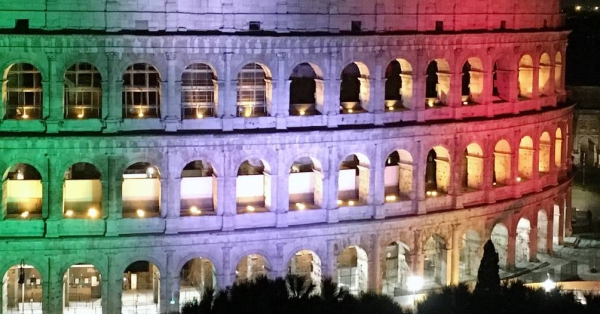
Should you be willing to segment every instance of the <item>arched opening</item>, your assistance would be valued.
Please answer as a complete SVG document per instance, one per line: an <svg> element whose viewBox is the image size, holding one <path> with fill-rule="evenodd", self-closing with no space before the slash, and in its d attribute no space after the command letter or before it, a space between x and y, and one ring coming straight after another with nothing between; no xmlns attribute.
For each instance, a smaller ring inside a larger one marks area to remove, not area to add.
<svg viewBox="0 0 600 314"><path fill-rule="evenodd" d="M32 266L24 264L12 266L3 276L2 293L2 313L7 314L42 313L42 292L43 288L41 275L37 269Z"/></svg>
<svg viewBox="0 0 600 314"><path fill-rule="evenodd" d="M366 106L370 97L370 83L368 70L364 64L357 62L353 62L344 68L341 74L340 99L340 114L346 114L357 113L366 111Z"/></svg>
<svg viewBox="0 0 600 314"><path fill-rule="evenodd" d="M90 163L81 162L73 165L65 172L63 188L63 216L66 218L88 218L92 219L102 217L102 188L101 175L98 169Z"/></svg>
<svg viewBox="0 0 600 314"><path fill-rule="evenodd" d="M497 223L493 228L491 234L491 239L498 254L499 260L499 265L500 269L506 270L507 266L508 240L509 242L508 230L506 226L501 223Z"/></svg>
<svg viewBox="0 0 600 314"><path fill-rule="evenodd" d="M515 257L515 261L517 265L520 264L528 263L530 259L530 248L529 244L530 240L529 235L531 228L529 219L521 218L518 222L517 227L516 234Z"/></svg>
<svg viewBox="0 0 600 314"><path fill-rule="evenodd" d="M412 97L412 88L413 82L411 65L405 59L397 59L388 64L385 71L385 106L388 111L400 110L406 108L410 108Z"/></svg>
<svg viewBox="0 0 600 314"><path fill-rule="evenodd" d="M560 169L562 165L562 150L563 152L562 144L563 142L562 137L562 133L561 128L557 128L556 130L555 137L555 146L554 144L555 152L555 166Z"/></svg>
<svg viewBox="0 0 600 314"><path fill-rule="evenodd" d="M200 119L206 117L212 117L216 115L217 98L215 92L218 88L217 82L217 78L213 70L209 65L201 63L195 63L186 67L182 73L181 82L181 95L182 119Z"/></svg>
<svg viewBox="0 0 600 314"><path fill-rule="evenodd" d="M236 191L237 209L238 213L246 213L266 211L270 204L271 177L268 165L259 159L252 158L243 162L239 167L236 185Z"/></svg>
<svg viewBox="0 0 600 314"><path fill-rule="evenodd" d="M237 117L253 117L268 116L268 109L271 99L271 78L265 67L257 63L250 63L243 67L237 77Z"/></svg>
<svg viewBox="0 0 600 314"><path fill-rule="evenodd" d="M533 141L530 136L526 136L521 139L519 149L518 168L519 176L517 177L517 181L525 180L530 179L532 175L534 147L533 149Z"/></svg>
<svg viewBox="0 0 600 314"><path fill-rule="evenodd" d="M99 71L92 64L86 63L76 63L69 68L65 73L64 78L64 117L67 119L77 119L92 118L97 119L101 117L102 107L102 79Z"/></svg>
<svg viewBox="0 0 600 314"><path fill-rule="evenodd" d="M361 248L357 246L349 246L340 252L337 259L337 281L339 286L348 289L352 295L357 295L361 292L367 291L368 287L368 257L366 252Z"/></svg>
<svg viewBox="0 0 600 314"><path fill-rule="evenodd" d="M447 194L450 183L450 163L448 150L441 146L436 146L428 152L427 159L425 177L425 187L426 195L434 197L440 194Z"/></svg>
<svg viewBox="0 0 600 314"><path fill-rule="evenodd" d="M550 88L551 79L550 74L551 76L551 70L552 66L550 57L547 53L543 53L540 58L539 65L539 69L538 82L539 92L540 96L544 96L552 94L554 92Z"/></svg>
<svg viewBox="0 0 600 314"><path fill-rule="evenodd" d="M550 136L548 132L543 132L540 137L539 148L539 171L540 175L548 174L550 170L550 157L551 141Z"/></svg>
<svg viewBox="0 0 600 314"><path fill-rule="evenodd" d="M187 302L190 302L194 300L201 300L204 290L208 288L216 289L216 272L213 263L207 258L198 257L190 260L182 267L179 278L180 282L180 297L179 304L181 305Z"/></svg>
<svg viewBox="0 0 600 314"><path fill-rule="evenodd" d="M215 214L215 209L217 206L217 176L210 162L200 160L196 160L187 164L182 171L181 176L180 188L181 216L189 216L208 215Z"/></svg>
<svg viewBox="0 0 600 314"><path fill-rule="evenodd" d="M478 144L473 143L469 144L463 154L462 175L462 187L464 191L473 190L478 190L482 188L483 184L483 171L484 167L483 152L481 148Z"/></svg>
<svg viewBox="0 0 600 314"><path fill-rule="evenodd" d="M288 269L288 273L294 275L300 276L311 280L311 281L315 286L320 288L321 280L322 276L321 271L321 260L318 255L314 252L310 250L303 250L296 252L289 262Z"/></svg>
<svg viewBox="0 0 600 314"><path fill-rule="evenodd" d="M409 152L401 149L390 154L386 160L384 171L385 195L385 200L388 202L393 202L399 200L409 200L412 194L413 184L413 159Z"/></svg>
<svg viewBox="0 0 600 314"><path fill-rule="evenodd" d="M482 95L483 89L483 71L482 64L479 58L473 57L468 59L465 63L462 68L462 77L461 100L463 105L473 104L480 103Z"/></svg>
<svg viewBox="0 0 600 314"><path fill-rule="evenodd" d="M519 93L518 95L519 99L528 99L532 97L533 89L533 61L530 55L523 55L519 62L518 73L518 89Z"/></svg>
<svg viewBox="0 0 600 314"><path fill-rule="evenodd" d="M7 68L4 74L4 104L5 106L4 119L41 119L43 108L42 85L42 77L40 71L33 65L26 63L20 63L12 65Z"/></svg>
<svg viewBox="0 0 600 314"><path fill-rule="evenodd" d="M555 70L554 74L555 84L555 90L559 93L563 91L563 82L562 73L563 69L562 54L559 52L557 52L555 58Z"/></svg>
<svg viewBox="0 0 600 314"><path fill-rule="evenodd" d="M461 236L459 271L459 282L475 280L477 278L480 259L481 240L479 234L473 230L468 230Z"/></svg>
<svg viewBox="0 0 600 314"><path fill-rule="evenodd" d="M450 81L451 77L449 65L444 59L436 59L430 62L426 70L426 92L425 94L427 107L444 106L448 104L450 87Z"/></svg>
<svg viewBox="0 0 600 314"><path fill-rule="evenodd" d="M236 282L240 282L248 280L252 280L258 277L264 276L268 276L271 270L268 262L265 257L259 254L250 254L243 257L237 265L235 273L236 277Z"/></svg>
<svg viewBox="0 0 600 314"><path fill-rule="evenodd" d="M548 215L544 209L539 209L537 216L537 252L542 254L548 253L548 248L547 246L549 233L548 232L549 223L548 220Z"/></svg>
<svg viewBox="0 0 600 314"><path fill-rule="evenodd" d="M492 96L493 102L501 102L508 101L510 97L511 87L512 74L511 63L507 58L502 58L494 62L493 69L493 79Z"/></svg>
<svg viewBox="0 0 600 314"><path fill-rule="evenodd" d="M141 63L137 63L128 67L123 75L122 95L123 115L124 118L160 118L161 94L161 82L160 73L152 65Z"/></svg>
<svg viewBox="0 0 600 314"><path fill-rule="evenodd" d="M424 277L426 285L430 286L439 285L446 285L447 273L447 252L445 240L438 235L432 235L426 242L423 248L424 256Z"/></svg>
<svg viewBox="0 0 600 314"><path fill-rule="evenodd" d="M310 157L303 157L295 161L291 166L288 181L289 203L289 210L301 210L315 208L320 208L323 203L323 176L321 164L317 160Z"/></svg>
<svg viewBox="0 0 600 314"><path fill-rule="evenodd" d="M346 157L340 164L338 182L338 206L352 206L358 204L367 204L369 199L370 163L366 156L353 154Z"/></svg>
<svg viewBox="0 0 600 314"><path fill-rule="evenodd" d="M314 115L323 110L324 100L324 84L321 71L318 67L309 63L301 63L294 68L290 76L289 115Z"/></svg>
<svg viewBox="0 0 600 314"><path fill-rule="evenodd" d="M411 275L410 258L410 248L405 244L399 241L388 244L385 249L385 256L382 262L382 294L393 296L403 295L405 291L409 291L406 285L406 279Z"/></svg>
<svg viewBox="0 0 600 314"><path fill-rule="evenodd" d="M42 202L43 188L40 173L32 166L28 164L20 163L14 165L7 169L3 177L3 204L6 211L5 215L7 219L17 219L40 218L42 215Z"/></svg>
<svg viewBox="0 0 600 314"><path fill-rule="evenodd" d="M160 305L160 287L161 283L160 276L160 272L157 266L150 262L146 261L138 261L129 265L125 270L123 276L121 301L122 305L122 313L135 313L158 314Z"/></svg>
<svg viewBox="0 0 600 314"><path fill-rule="evenodd" d="M580 161L581 166L589 168L596 166L596 151L598 148L597 144L593 140L589 138L582 138L578 144L579 147L580 157L579 163Z"/></svg>
<svg viewBox="0 0 600 314"><path fill-rule="evenodd" d="M509 185L511 177L511 151L509 143L505 140L501 139L503 140L498 141L494 149L494 165L493 182L493 186L500 186Z"/></svg>
<svg viewBox="0 0 600 314"><path fill-rule="evenodd" d="M123 174L122 195L122 212L123 218L148 218L160 216L161 190L160 174L157 167L147 162L139 162L133 164L126 169Z"/></svg>
<svg viewBox="0 0 600 314"><path fill-rule="evenodd" d="M92 264L77 264L71 266L65 273L63 277L63 314L71 313L75 314L82 313L102 313L102 307L101 303L102 293L101 285L102 281L100 272Z"/></svg>

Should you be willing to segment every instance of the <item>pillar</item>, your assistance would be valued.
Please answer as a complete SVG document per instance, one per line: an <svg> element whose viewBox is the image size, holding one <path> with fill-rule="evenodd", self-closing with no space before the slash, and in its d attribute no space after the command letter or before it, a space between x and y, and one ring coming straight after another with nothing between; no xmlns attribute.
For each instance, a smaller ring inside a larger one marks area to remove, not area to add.
<svg viewBox="0 0 600 314"><path fill-rule="evenodd" d="M571 221L573 213L572 202L572 189L573 188L569 187L566 194L565 201L565 207L566 205L564 221L565 221L565 235L570 237L572 234L573 230Z"/></svg>
<svg viewBox="0 0 600 314"><path fill-rule="evenodd" d="M383 77L385 74L383 69L381 65L382 61L381 58L377 58L378 63L375 68L372 74L373 79L371 79L370 90L370 100L368 106L368 111L374 113L381 113L385 112L385 100L384 102L385 94L385 80Z"/></svg>
<svg viewBox="0 0 600 314"><path fill-rule="evenodd" d="M554 209L553 202L548 203L544 206L547 210L547 218L548 218L546 234L546 252L547 254L552 256L553 254L553 247L554 243L553 239L554 235L554 212L553 214Z"/></svg>
<svg viewBox="0 0 600 314"><path fill-rule="evenodd" d="M222 249L223 258L222 273L217 275L217 286L221 289L225 288L232 285L234 283L235 277L234 275L235 269L232 269L231 261L230 259L232 247L228 246L224 246Z"/></svg>
<svg viewBox="0 0 600 314"><path fill-rule="evenodd" d="M533 60L533 67L532 72L533 70L533 75L532 84L533 84L532 88L532 92L531 99L535 99L539 98L540 93L539 86L539 73L540 69L539 58L537 60Z"/></svg>
<svg viewBox="0 0 600 314"><path fill-rule="evenodd" d="M381 145L375 144L375 157L371 164L372 172L369 179L369 184L371 197L371 203L374 207L374 218L379 219L385 218L385 207L384 209L385 191L384 176L385 166L383 161L384 159Z"/></svg>
<svg viewBox="0 0 600 314"><path fill-rule="evenodd" d="M417 141L416 146L416 153L414 165L413 176L413 190L416 195L412 202L413 209L413 213L418 214L426 214L425 199L425 177L427 152L423 152L423 147L421 141Z"/></svg>
<svg viewBox="0 0 600 314"><path fill-rule="evenodd" d="M123 81L118 62L118 56L116 52L109 52L106 54L107 60L107 89L106 87L107 95L103 95L102 113L107 124L104 132L116 132L120 121L122 118L122 109L121 90Z"/></svg>
<svg viewBox="0 0 600 314"><path fill-rule="evenodd" d="M223 222L222 229L225 231L230 231L235 229L235 216L237 212L236 186L237 176L231 176L226 174L226 176L223 180L223 188L219 194L220 199L219 203L223 205L220 211L219 210L219 215L223 216Z"/></svg>
<svg viewBox="0 0 600 314"><path fill-rule="evenodd" d="M289 116L289 92L290 82L285 76L286 63L287 57L287 53L280 52L276 54L278 62L277 71L277 78L274 80L277 82L276 87L274 91L274 97L273 106L275 106L272 115L277 117L277 121L276 125L278 129L286 129L286 117Z"/></svg>
<svg viewBox="0 0 600 314"><path fill-rule="evenodd" d="M161 277L165 278L164 282L161 282L161 289L165 294L160 299L161 313L166 312L168 313L173 311L174 312L178 311L180 307L180 294L181 296L180 286L179 269L176 269L173 257L175 250L166 250L166 275ZM172 298L175 304L170 304ZM169 309L166 311L163 309Z"/></svg>
<svg viewBox="0 0 600 314"><path fill-rule="evenodd" d="M123 178L122 173L114 171L121 168L118 157L110 156L108 158L108 192L108 201L105 206L103 203L103 209L107 209L108 213L106 236L115 236L119 234L119 230L116 221L122 219L122 192Z"/></svg>
<svg viewBox="0 0 600 314"><path fill-rule="evenodd" d="M160 217L164 219L167 215L169 208L169 189L168 178L161 177L159 180L160 180L161 189L160 198L159 208L160 212Z"/></svg>
<svg viewBox="0 0 600 314"><path fill-rule="evenodd" d="M43 95L42 97L44 102L40 119L47 119L48 131L54 133L58 132L58 120L62 120L63 116L62 111L63 104L62 89L62 80L57 72L56 65L56 53L46 53L47 59L48 72L47 76L42 76Z"/></svg>
<svg viewBox="0 0 600 314"><path fill-rule="evenodd" d="M167 52L165 55L167 62L167 77L166 92L163 88L163 92L161 96L161 119L165 120L166 126L166 131L177 131L177 125L181 119L181 110L180 101L178 101L176 86L177 79L176 78L177 54L174 52Z"/></svg>
<svg viewBox="0 0 600 314"><path fill-rule="evenodd" d="M538 248L538 231L537 226L538 228L537 213L537 208L536 210L533 219L531 219L530 223L529 242L529 261L532 262L538 262L537 256Z"/></svg>
<svg viewBox="0 0 600 314"><path fill-rule="evenodd" d="M369 290L377 293L381 293L382 289L382 284L381 261L382 257L381 250L381 234L375 234L371 236L372 250L371 255L368 262L369 270L368 268L369 276Z"/></svg>
<svg viewBox="0 0 600 314"><path fill-rule="evenodd" d="M219 98L219 107L223 107L218 109L220 114L222 114L224 119L230 119L236 117L236 100L237 96L236 91L236 84L237 80L234 78L232 78L231 67L231 59L233 55L233 52L224 52L222 56L223 61L224 83L223 89L220 85L219 87L219 91L223 90ZM223 131L233 131L233 126L231 121L223 120Z"/></svg>
<svg viewBox="0 0 600 314"><path fill-rule="evenodd" d="M507 226L508 230L507 256L506 263L506 268L507 270L511 270L515 269L516 261L515 263L516 251L516 226Z"/></svg>
<svg viewBox="0 0 600 314"><path fill-rule="evenodd" d="M450 275L450 279L449 281L450 285L458 285L460 279L459 274L460 276L460 235L457 229L459 227L456 225L452 225L451 247L450 249L451 257L450 270L451 268Z"/></svg>
<svg viewBox="0 0 600 314"><path fill-rule="evenodd" d="M324 110L323 114L327 116L327 123L328 127L337 127L337 116L339 113L339 103L340 83L341 81L339 75L341 69L339 67L339 52L331 52L329 56L329 70L326 75L327 79L325 81L326 88L325 89L324 106Z"/></svg>
<svg viewBox="0 0 600 314"><path fill-rule="evenodd" d="M323 257L322 262L322 277L330 277L337 281L336 274L336 254L335 249L336 241L333 239L327 239L326 242L326 256Z"/></svg>
<svg viewBox="0 0 600 314"><path fill-rule="evenodd" d="M558 245L563 245L564 243L565 227L565 211L564 200L562 196L556 200L559 211L558 220L559 218L558 225Z"/></svg>

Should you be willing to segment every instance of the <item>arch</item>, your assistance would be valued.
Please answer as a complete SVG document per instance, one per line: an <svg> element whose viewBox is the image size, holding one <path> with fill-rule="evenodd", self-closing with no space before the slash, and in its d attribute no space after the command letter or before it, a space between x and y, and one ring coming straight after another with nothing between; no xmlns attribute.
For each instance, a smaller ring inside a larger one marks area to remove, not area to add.
<svg viewBox="0 0 600 314"><path fill-rule="evenodd" d="M492 75L492 102L501 102L508 101L510 97L511 89L512 73L513 68L511 64L512 63L506 55L502 52L493 64Z"/></svg>
<svg viewBox="0 0 600 314"><path fill-rule="evenodd" d="M560 169L562 167L563 149L562 131L560 127L557 127L555 134L554 148L555 150L555 166Z"/></svg>
<svg viewBox="0 0 600 314"><path fill-rule="evenodd" d="M531 257L530 246L529 244L530 240L529 236L530 234L531 225L529 220L525 218L520 218L517 224L515 242L516 240L515 251L515 262L518 266L518 264L528 263Z"/></svg>
<svg viewBox="0 0 600 314"><path fill-rule="evenodd" d="M102 117L102 77L98 69L92 64L84 62L72 64L65 72L64 77L64 92L63 103L64 117L67 119L87 119L89 118L98 119Z"/></svg>
<svg viewBox="0 0 600 314"><path fill-rule="evenodd" d="M357 113L365 111L370 98L370 88L369 71L365 64L361 62L353 62L344 67L341 74L340 93L340 114L346 114Z"/></svg>
<svg viewBox="0 0 600 314"><path fill-rule="evenodd" d="M182 73L181 78L181 107L183 119L200 119L206 117L214 117L217 113L216 107L217 105L215 92L217 89L217 78L214 69L206 63L192 63L187 66Z"/></svg>
<svg viewBox="0 0 600 314"><path fill-rule="evenodd" d="M433 59L428 65L426 69L426 79L425 94L427 107L444 106L448 104L449 98L451 76L450 71L450 67L447 61L443 59Z"/></svg>
<svg viewBox="0 0 600 314"><path fill-rule="evenodd" d="M446 241L440 236L435 234L428 238L423 247L424 261L424 277L426 285L446 285L447 281L447 274L448 270L447 260Z"/></svg>
<svg viewBox="0 0 600 314"><path fill-rule="evenodd" d="M304 250L297 251L288 262L288 274L295 275L310 279L315 286L319 288L321 283L322 275L321 271L322 263L320 258L314 251L303 249Z"/></svg>
<svg viewBox="0 0 600 314"><path fill-rule="evenodd" d="M388 111L399 110L405 108L411 108L413 92L413 84L412 67L407 60L399 58L390 62L385 69L385 105Z"/></svg>
<svg viewBox="0 0 600 314"><path fill-rule="evenodd" d="M551 72L552 64L550 56L546 53L543 53L540 58L539 62L538 75L538 88L540 96L545 96L553 93L554 92L551 88Z"/></svg>
<svg viewBox="0 0 600 314"><path fill-rule="evenodd" d="M160 118L161 96L161 79L159 71L153 65L146 63L136 63L128 66L123 75L122 94L123 118Z"/></svg>
<svg viewBox="0 0 600 314"><path fill-rule="evenodd" d="M17 163L7 169L3 176L3 204L5 204L5 214L7 219L23 219L42 218L43 189L42 177L38 170L29 164L23 163Z"/></svg>
<svg viewBox="0 0 600 314"><path fill-rule="evenodd" d="M537 213L537 253L544 253L542 254L548 253L549 249L547 245L548 243L548 237L552 237L550 230L549 218L547 213L545 209L540 209Z"/></svg>
<svg viewBox="0 0 600 314"><path fill-rule="evenodd" d="M528 99L532 97L533 91L533 61L530 55L527 54L522 56L518 64L518 89L519 93L518 95L519 99Z"/></svg>
<svg viewBox="0 0 600 314"><path fill-rule="evenodd" d="M496 144L494 150L494 165L493 182L493 186L501 186L510 184L511 176L511 150L510 145L507 140L501 139Z"/></svg>
<svg viewBox="0 0 600 314"><path fill-rule="evenodd" d="M413 174L414 168L412 156L407 150L399 149L391 153L386 159L384 172L385 198L386 202L393 202L399 200L403 200L410 199L413 191Z"/></svg>
<svg viewBox="0 0 600 314"><path fill-rule="evenodd" d="M459 269L459 281L461 282L473 280L477 278L479 265L481 255L481 239L478 232L471 229L469 229L462 233L460 246Z"/></svg>
<svg viewBox="0 0 600 314"><path fill-rule="evenodd" d="M313 63L304 62L295 66L289 78L290 82L289 99L289 115L313 115L317 114L323 110L324 100L324 83L321 69Z"/></svg>
<svg viewBox="0 0 600 314"><path fill-rule="evenodd" d="M555 56L554 71L554 75L555 85L554 87L557 92L562 92L564 83L563 82L563 66L562 55L560 51L557 51Z"/></svg>
<svg viewBox="0 0 600 314"><path fill-rule="evenodd" d="M180 216L214 215L217 207L217 201L218 189L217 178L213 166L210 162L203 160L195 160L188 163L181 171L180 190Z"/></svg>
<svg viewBox="0 0 600 314"><path fill-rule="evenodd" d="M357 295L361 292L365 292L368 288L368 257L365 250L357 246L348 246L337 255L337 281L339 286L342 287L347 288L352 295Z"/></svg>
<svg viewBox="0 0 600 314"><path fill-rule="evenodd" d="M477 57L469 57L462 67L462 77L461 100L463 105L473 104L481 102L482 98L483 88L484 84L483 79L483 68L481 60Z"/></svg>
<svg viewBox="0 0 600 314"><path fill-rule="evenodd" d="M237 117L254 117L267 116L269 113L269 108L272 97L272 89L270 72L265 65L258 63L248 63L242 67L237 77Z"/></svg>
<svg viewBox="0 0 600 314"><path fill-rule="evenodd" d="M366 156L358 153L346 156L346 157L340 164L338 176L338 206L348 205L349 206L353 206L357 204L369 204L369 192L370 188L369 184L370 180L370 162Z"/></svg>
<svg viewBox="0 0 600 314"><path fill-rule="evenodd" d="M481 189L483 186L483 177L484 165L483 152L480 146L476 143L470 143L467 147L463 154L462 173L462 186L464 190L475 189Z"/></svg>
<svg viewBox="0 0 600 314"><path fill-rule="evenodd" d="M95 165L85 162L80 162L72 165L64 174L63 193L63 216L67 218L84 218L93 219L102 217L102 203L103 193L101 177L101 173Z"/></svg>
<svg viewBox="0 0 600 314"><path fill-rule="evenodd" d="M102 313L102 281L100 271L92 264L86 264L80 263L78 264L71 264L63 273L63 312L68 313L72 311L76 313L81 312Z"/></svg>
<svg viewBox="0 0 600 314"><path fill-rule="evenodd" d="M161 272L157 265L151 261L143 260L137 260L127 266L123 273L122 292L121 301L123 313L136 312L134 311L152 314L158 314L160 308L161 286Z"/></svg>
<svg viewBox="0 0 600 314"><path fill-rule="evenodd" d="M269 261L263 255L259 254L248 254L243 257L237 264L235 272L236 282L239 282L247 280L252 280L260 276L268 276L271 269Z"/></svg>
<svg viewBox="0 0 600 314"><path fill-rule="evenodd" d="M16 63L7 67L4 73L3 93L5 110L4 119L16 119L20 120L35 119L41 119L43 111L43 95L42 76L38 68L30 63Z"/></svg>
<svg viewBox="0 0 600 314"><path fill-rule="evenodd" d="M122 210L123 218L149 218L161 216L161 184L160 180L161 174L156 166L147 162L136 162L128 167L123 173L122 196Z"/></svg>
<svg viewBox="0 0 600 314"><path fill-rule="evenodd" d="M539 153L538 151L539 159L539 171L540 175L549 173L551 161L550 162L551 142L550 136L548 132L543 132L540 137L539 148L538 147Z"/></svg>
<svg viewBox="0 0 600 314"><path fill-rule="evenodd" d="M425 178L425 187L426 195L435 197L439 194L447 194L449 190L450 184L451 168L449 154L448 150L442 146L436 146L428 152L426 165Z"/></svg>
<svg viewBox="0 0 600 314"><path fill-rule="evenodd" d="M499 265L500 269L507 270L508 246L509 237L508 228L502 223L496 223L493 228L491 232L491 239L498 254L499 260Z"/></svg>
<svg viewBox="0 0 600 314"><path fill-rule="evenodd" d="M533 145L533 141L530 136L525 136L521 139L519 147L518 166L518 173L517 182L522 180L531 178L533 171L533 156L534 150Z"/></svg>
<svg viewBox="0 0 600 314"><path fill-rule="evenodd" d="M249 158L242 163L238 169L236 181L236 191L237 209L238 213L248 213L266 211L271 207L271 177L268 165L263 159Z"/></svg>
<svg viewBox="0 0 600 314"><path fill-rule="evenodd" d="M288 178L289 210L300 210L321 208L323 204L324 189L323 184L323 175L321 165L317 159L310 157L302 157L295 160L291 166Z"/></svg>
<svg viewBox="0 0 600 314"><path fill-rule="evenodd" d="M405 243L398 241L388 244L385 248L384 257L382 261L382 294L384 294L392 297L401 295L402 290L407 291L406 281L411 273L411 253L409 247Z"/></svg>
<svg viewBox="0 0 600 314"><path fill-rule="evenodd" d="M205 289L216 289L217 284L216 275L216 271L214 265L209 258L201 257L196 257L188 260L181 268L179 274L179 305L196 300L201 300Z"/></svg>
<svg viewBox="0 0 600 314"><path fill-rule="evenodd" d="M23 263L10 267L4 274L2 284L2 313L41 313L43 300L43 278L39 270L34 266Z"/></svg>

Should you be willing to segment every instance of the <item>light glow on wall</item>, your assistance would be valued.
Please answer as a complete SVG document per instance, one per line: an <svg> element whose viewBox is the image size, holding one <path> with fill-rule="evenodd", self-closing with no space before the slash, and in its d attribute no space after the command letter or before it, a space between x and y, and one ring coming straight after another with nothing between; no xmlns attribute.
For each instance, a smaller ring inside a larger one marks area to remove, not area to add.
<svg viewBox="0 0 600 314"><path fill-rule="evenodd" d="M136 212L137 216L141 218L145 216L145 211L142 209L137 209Z"/></svg>

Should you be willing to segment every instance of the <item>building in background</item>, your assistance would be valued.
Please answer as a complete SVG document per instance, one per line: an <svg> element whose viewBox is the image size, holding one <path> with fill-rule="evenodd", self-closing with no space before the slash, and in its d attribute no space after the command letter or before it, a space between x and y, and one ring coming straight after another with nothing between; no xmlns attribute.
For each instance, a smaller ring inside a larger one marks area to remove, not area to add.
<svg viewBox="0 0 600 314"><path fill-rule="evenodd" d="M475 279L484 241L491 237L499 253L501 266L506 273L542 260L570 232L572 129L573 107L566 103L564 85L567 34L557 0L503 1L357 1L138 0L70 1L33 0L0 4L0 69L3 73L0 166L3 175L0 232L0 274L4 275L1 313L144 313L165 313L196 297L204 287L223 287L258 275L283 276L288 273L306 275L316 281L328 275L355 293L369 289L395 296L407 293L406 279L411 273L425 277L427 289Z"/></svg>

